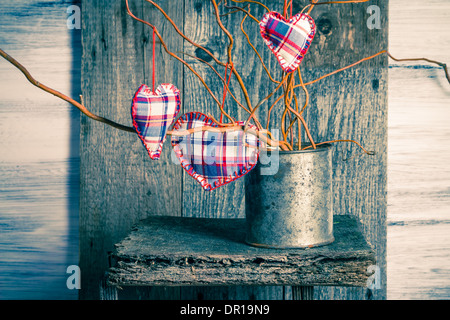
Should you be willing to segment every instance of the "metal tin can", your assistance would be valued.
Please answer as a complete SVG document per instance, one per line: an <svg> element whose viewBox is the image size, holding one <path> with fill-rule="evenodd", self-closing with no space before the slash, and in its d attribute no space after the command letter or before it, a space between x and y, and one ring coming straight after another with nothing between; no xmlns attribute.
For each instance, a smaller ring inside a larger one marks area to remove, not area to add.
<svg viewBox="0 0 450 320"><path fill-rule="evenodd" d="M330 144L323 144L316 148L299 151L273 151L267 153L269 165L262 163L262 156L254 169L245 176L246 243L254 246L274 248L304 248L325 245L333 242L333 205L332 182L332 149ZM278 160L278 165L274 164Z"/></svg>

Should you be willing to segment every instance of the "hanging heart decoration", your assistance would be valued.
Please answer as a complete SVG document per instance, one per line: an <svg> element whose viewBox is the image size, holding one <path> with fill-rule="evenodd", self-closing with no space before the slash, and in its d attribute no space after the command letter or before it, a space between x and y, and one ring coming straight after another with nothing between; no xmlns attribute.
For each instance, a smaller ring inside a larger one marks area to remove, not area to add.
<svg viewBox="0 0 450 320"><path fill-rule="evenodd" d="M265 14L260 23L260 31L264 41L275 55L283 70L288 73L296 70L300 64L310 45L314 37L316 28L314 21L309 15L300 13L294 16L288 22L279 12L270 12Z"/></svg>
<svg viewBox="0 0 450 320"><path fill-rule="evenodd" d="M159 159L166 136L167 129L173 122L180 110L180 92L173 84L161 84L154 92L147 86L143 83L139 88L135 94L132 104L131 113L133 121L133 125L137 133L148 152L151 159L155 160Z"/></svg>
<svg viewBox="0 0 450 320"><path fill-rule="evenodd" d="M226 131L222 132L216 131L201 130L185 135L179 136L172 134L172 146L182 166L187 172L191 176L199 182L204 190L209 191L236 180L248 173L256 165L259 155L259 140L255 135L245 132L243 130ZM205 127L218 128L220 127L208 117L202 113L198 112L192 112L182 115L173 126L173 132L179 132L191 129ZM243 121L235 123L240 126L245 126ZM249 129L256 129L254 125L249 125Z"/></svg>

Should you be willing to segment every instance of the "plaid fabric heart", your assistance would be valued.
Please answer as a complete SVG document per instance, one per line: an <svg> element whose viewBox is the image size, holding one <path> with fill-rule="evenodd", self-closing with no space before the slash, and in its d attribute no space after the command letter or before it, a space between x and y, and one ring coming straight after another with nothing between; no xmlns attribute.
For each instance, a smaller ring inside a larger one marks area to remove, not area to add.
<svg viewBox="0 0 450 320"><path fill-rule="evenodd" d="M254 134L246 133L242 130L224 132L200 131L180 136L172 135L172 146L182 166L187 172L191 176L199 182L205 191L210 191L236 180L246 174L256 165L259 155L259 140ZM182 131L206 126L218 129L218 125L205 115L199 112L191 112L181 116L174 125L173 131ZM250 128L255 129L255 126L249 125ZM243 126L244 122L236 123Z"/></svg>
<svg viewBox="0 0 450 320"><path fill-rule="evenodd" d="M270 12L265 14L260 23L260 32L265 42L277 58L282 68L286 72L291 72L297 69L306 53L315 34L316 27L313 19L308 15L300 13L294 16L288 22L279 12Z"/></svg>
<svg viewBox="0 0 450 320"><path fill-rule="evenodd" d="M172 84L161 84L153 93L150 88L143 84L139 88L135 94L132 105L131 112L133 121L133 125L138 135L146 148L151 159L155 160L159 159L162 149L163 144L166 139L167 128L172 124L180 109L180 94L178 89Z"/></svg>

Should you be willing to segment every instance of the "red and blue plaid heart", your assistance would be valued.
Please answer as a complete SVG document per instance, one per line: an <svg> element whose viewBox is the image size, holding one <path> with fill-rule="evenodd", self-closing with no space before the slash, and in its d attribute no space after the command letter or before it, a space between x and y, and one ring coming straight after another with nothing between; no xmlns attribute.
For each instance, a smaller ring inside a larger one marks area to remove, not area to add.
<svg viewBox="0 0 450 320"><path fill-rule="evenodd" d="M191 176L199 182L205 191L209 191L236 180L246 174L256 165L259 155L259 140L255 135L245 132L241 130L227 131L223 132L203 130L180 136L172 134L172 146L182 166L187 172ZM195 128L206 127L218 128L218 125L205 115L199 112L191 112L181 116L174 125L173 130L174 132L187 130ZM237 122L237 125L243 126L245 122ZM254 125L249 125L249 128L256 129Z"/></svg>
<svg viewBox="0 0 450 320"><path fill-rule="evenodd" d="M279 12L270 12L265 14L260 23L260 32L265 42L277 58L282 68L286 72L291 72L296 70L300 64L310 45L314 37L316 28L314 21L309 15L300 13L294 16L288 22Z"/></svg>
<svg viewBox="0 0 450 320"><path fill-rule="evenodd" d="M131 110L133 125L138 135L146 148L151 159L155 160L159 159L162 149L163 144L166 139L166 133L168 128L173 122L180 110L180 94L178 89L172 84L161 84L153 93L150 88L143 84L139 88L135 94L132 105Z"/></svg>

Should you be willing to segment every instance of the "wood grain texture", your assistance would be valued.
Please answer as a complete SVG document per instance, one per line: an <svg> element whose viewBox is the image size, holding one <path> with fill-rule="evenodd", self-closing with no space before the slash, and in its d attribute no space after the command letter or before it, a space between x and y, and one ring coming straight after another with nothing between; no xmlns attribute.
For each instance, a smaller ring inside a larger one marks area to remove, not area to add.
<svg viewBox="0 0 450 320"><path fill-rule="evenodd" d="M327 246L305 249L270 249L253 247L245 244L245 219L223 219L168 217L151 217L138 224L128 237L116 245L116 250L111 254L113 265L109 270L108 283L117 287L132 286L203 286L258 285L272 286L289 285L304 285L365 286L369 275L366 271L369 266L375 263L374 253L361 234L357 221L352 216L336 216L334 232L337 241ZM312 291L303 287L304 295Z"/></svg>
<svg viewBox="0 0 450 320"><path fill-rule="evenodd" d="M292 292L293 300L313 300L314 298L314 286L292 286Z"/></svg>
<svg viewBox="0 0 450 320"><path fill-rule="evenodd" d="M366 239L377 248L377 265L380 269L381 286L372 292L362 289L356 294L354 289L331 290L331 288L318 288L315 292L315 296L325 299L345 299L346 295L352 300L357 295L361 298L382 299L386 298L386 220L387 198L387 106L388 61L385 54L309 86L311 102L305 117L316 141L340 139L352 139L359 142L368 149L376 152L375 156L360 155L348 161L342 161L361 151L354 145L349 143L336 143L333 162L334 214L352 214L362 221ZM333 10L325 5L314 8L312 15L316 22L318 32L301 69L304 74L305 82L317 78L332 71L388 48L388 1L371 1L369 5L377 5L380 9L381 29L368 29L366 23L369 15L366 10L369 4L333 5Z"/></svg>
<svg viewBox="0 0 450 320"><path fill-rule="evenodd" d="M83 271L81 299L98 298L98 281L107 265L107 252L111 250L113 245L126 235L133 223L146 217L150 212L161 215L180 214L180 189L181 169L170 162L170 149L165 148L160 160L151 162L137 135L119 131L101 124L82 118L81 129L81 150L80 253L80 266ZM131 125L130 107L133 96L140 84L149 81L151 68L151 43L148 31L144 25L131 19L126 12L125 1L82 1L83 33L82 90L85 103L93 112L127 125ZM176 79L181 78L182 70L169 59L161 59L161 50L156 50L159 62L156 81L172 82L183 89ZM135 15L150 19L156 12L141 2L131 1L130 6ZM168 44L174 50L179 50L179 43L167 31ZM167 8L174 18L179 14L179 10ZM159 183L161 171L166 174L165 183Z"/></svg>

